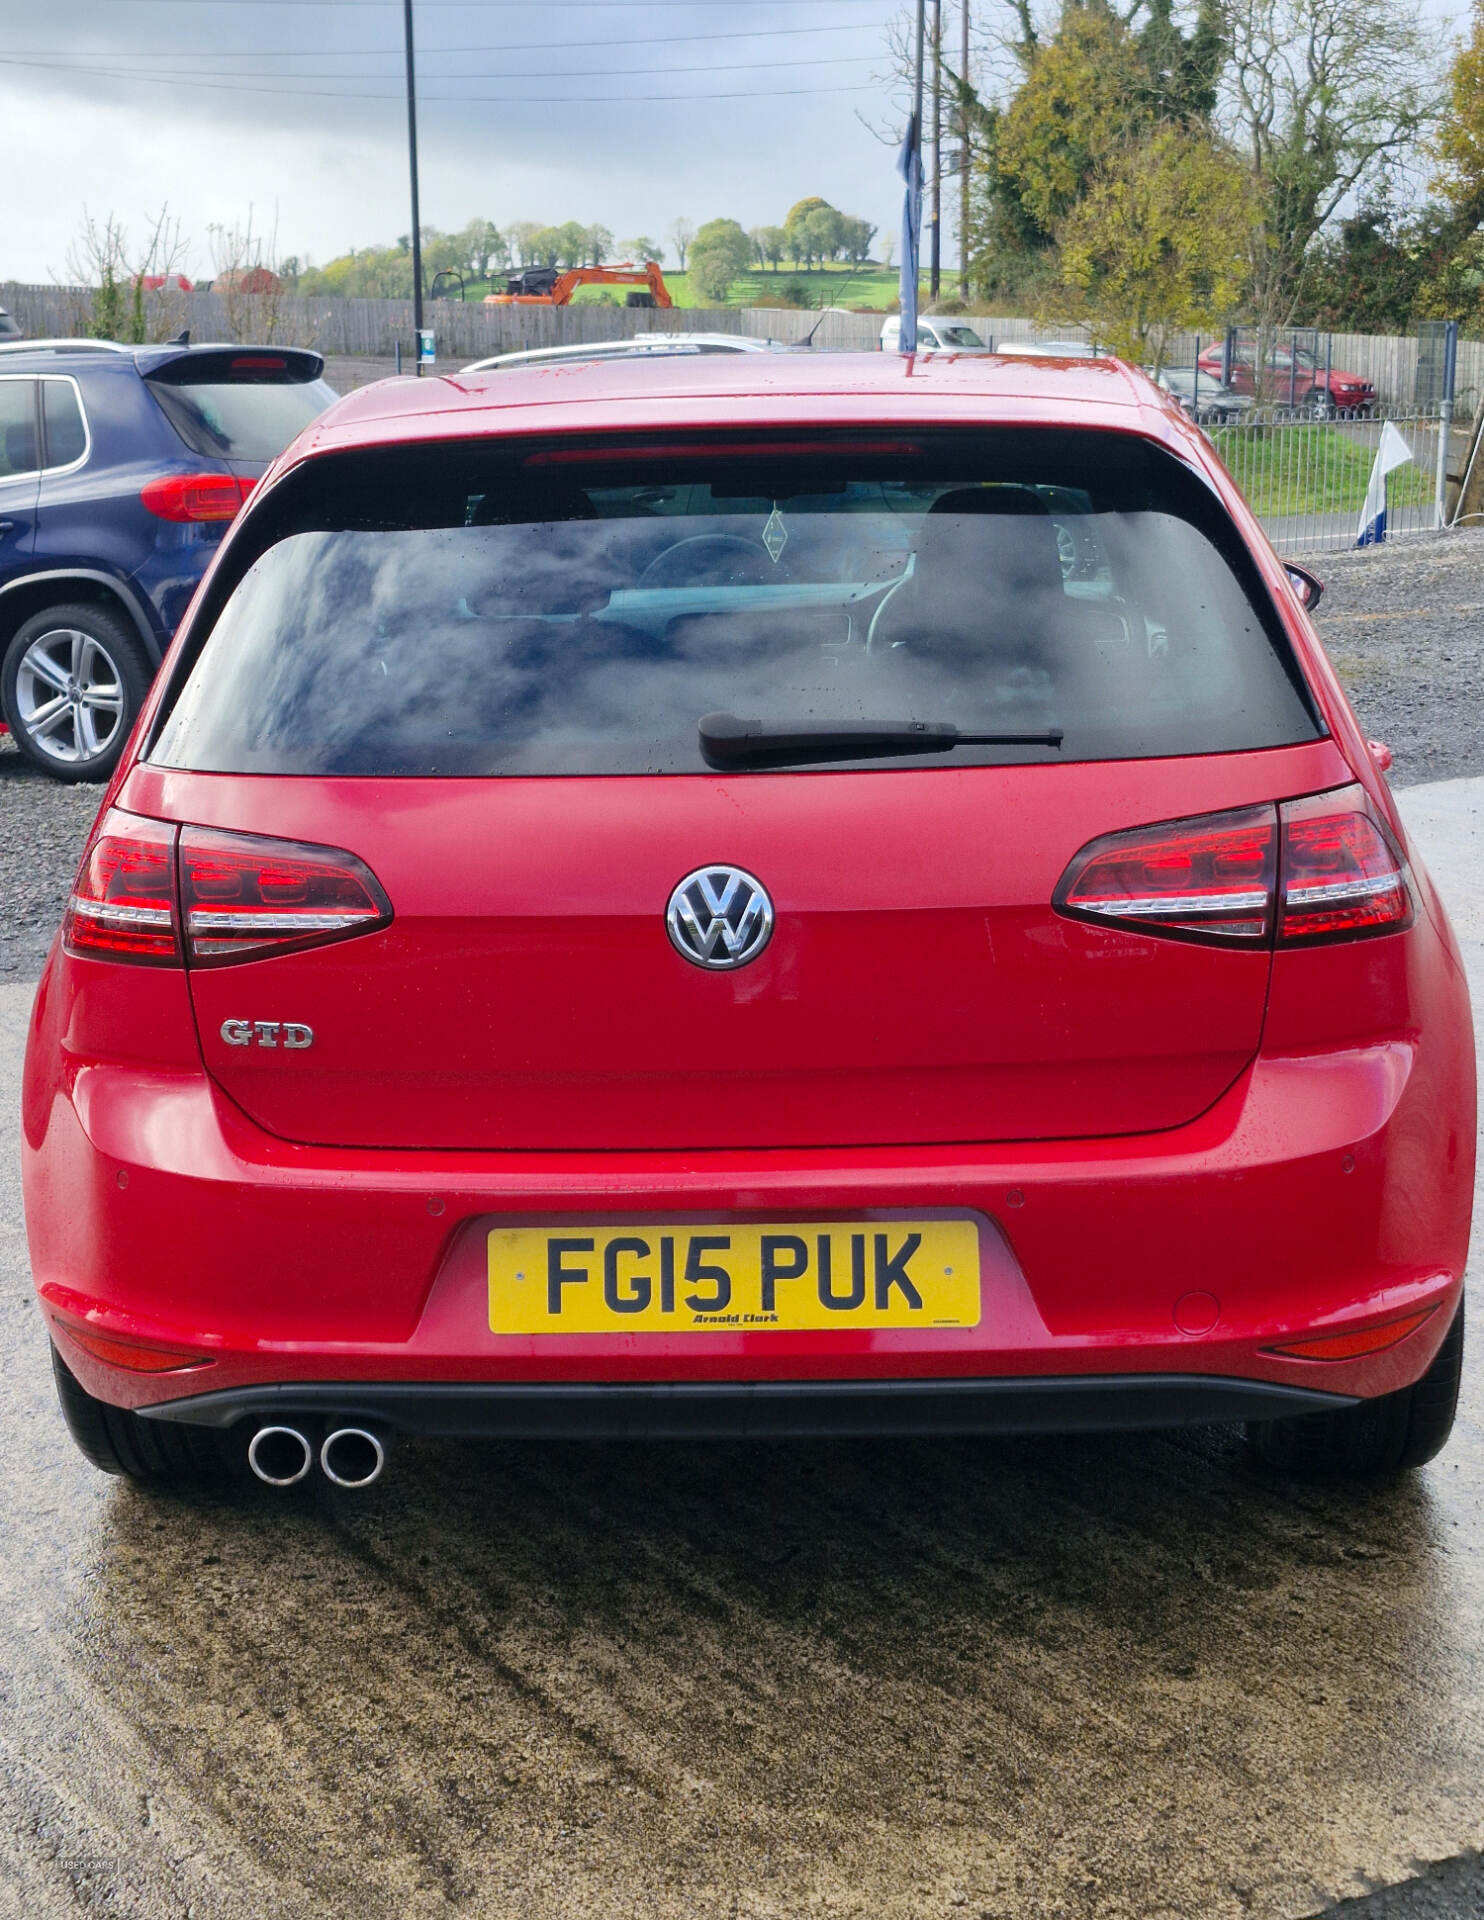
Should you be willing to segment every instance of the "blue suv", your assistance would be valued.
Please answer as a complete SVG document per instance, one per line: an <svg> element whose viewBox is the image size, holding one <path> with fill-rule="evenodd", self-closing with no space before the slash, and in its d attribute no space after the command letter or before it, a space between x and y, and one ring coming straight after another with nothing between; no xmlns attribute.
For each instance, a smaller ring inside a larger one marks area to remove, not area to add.
<svg viewBox="0 0 1484 1920"><path fill-rule="evenodd" d="M114 767L166 647L224 531L273 457L335 397L318 354L292 348L172 345L140 347L76 340L0 344L0 715L24 756L62 781L103 781Z"/></svg>

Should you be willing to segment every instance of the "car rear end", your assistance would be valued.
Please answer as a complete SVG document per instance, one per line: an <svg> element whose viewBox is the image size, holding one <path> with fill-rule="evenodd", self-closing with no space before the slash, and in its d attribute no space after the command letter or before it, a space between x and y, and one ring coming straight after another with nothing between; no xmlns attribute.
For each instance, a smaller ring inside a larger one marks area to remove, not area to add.
<svg viewBox="0 0 1484 1920"><path fill-rule="evenodd" d="M154 347L138 349L65 343L25 363L39 395L37 425L45 449L25 570L0 600L0 702L23 753L58 779L102 781L112 772L157 664L226 531L271 460L336 396L322 378L322 357L296 349Z"/></svg>
<svg viewBox="0 0 1484 1920"><path fill-rule="evenodd" d="M1290 1430L1405 1391L1437 1364L1459 1306L1471 1194L1473 1075L1463 974L1444 916L1283 574L1199 436L1119 369L938 368L907 390L871 359L747 388L715 367L591 370L553 403L532 374L520 404L398 417L374 399L331 416L250 505L197 604L134 755L110 791L37 1001L25 1090L25 1180L35 1279L67 1380L144 1431L217 1432L298 1474L331 1436L448 1433L928 1431L1246 1419Z"/></svg>

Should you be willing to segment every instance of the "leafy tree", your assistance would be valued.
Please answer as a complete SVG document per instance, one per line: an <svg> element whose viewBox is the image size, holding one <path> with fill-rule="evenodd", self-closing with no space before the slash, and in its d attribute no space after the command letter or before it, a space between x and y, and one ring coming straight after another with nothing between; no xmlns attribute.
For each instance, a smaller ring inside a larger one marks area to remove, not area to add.
<svg viewBox="0 0 1484 1920"><path fill-rule="evenodd" d="M767 225L755 230L763 257L769 267L776 274L787 249L788 237L785 228L775 225Z"/></svg>
<svg viewBox="0 0 1484 1920"><path fill-rule="evenodd" d="M1475 0L1470 38L1460 45L1450 68L1443 108L1428 149L1437 169L1431 185L1443 204L1425 209L1396 238L1408 264L1421 269L1416 275L1415 306L1419 316L1460 319L1476 329L1484 318L1484 245L1478 228L1484 220L1484 4Z"/></svg>
<svg viewBox="0 0 1484 1920"><path fill-rule="evenodd" d="M444 232L432 227L423 227L421 231L422 263L425 281L428 285L438 273L451 270L464 273L468 263L462 236Z"/></svg>
<svg viewBox="0 0 1484 1920"><path fill-rule="evenodd" d="M1466 284L1467 260L1456 284L1451 269L1460 251L1453 215L1435 203L1403 216L1383 200L1359 210L1336 230L1322 235L1306 258L1295 322L1327 329L1400 333L1409 329L1416 314L1432 312L1442 317L1465 318L1477 311L1479 297L1469 298Z"/></svg>
<svg viewBox="0 0 1484 1920"><path fill-rule="evenodd" d="M1484 219L1484 2L1475 0L1470 38L1459 48L1450 70L1445 103L1429 149L1439 169L1432 185L1453 212L1474 226Z"/></svg>
<svg viewBox="0 0 1484 1920"><path fill-rule="evenodd" d="M308 295L330 295L351 298L410 298L412 293L412 271L410 247L396 246L358 250L330 261L323 268L308 270L301 279L300 290Z"/></svg>
<svg viewBox="0 0 1484 1920"><path fill-rule="evenodd" d="M1344 203L1381 178L1391 157L1413 145L1431 109L1431 88L1418 0L1230 0L1228 23L1232 52L1217 118L1242 152L1257 195L1258 215L1251 242L1248 302L1260 327L1256 362L1267 363L1263 334L1289 322L1301 296L1305 263L1311 245Z"/></svg>
<svg viewBox="0 0 1484 1920"><path fill-rule="evenodd" d="M574 268L585 264L588 250L588 229L576 220L570 220L551 230L555 237L557 258L554 264L559 264L564 268Z"/></svg>
<svg viewBox="0 0 1484 1920"><path fill-rule="evenodd" d="M676 250L681 273L686 271L688 250L697 236L695 224L685 217L678 217L672 222L669 232L670 239Z"/></svg>
<svg viewBox="0 0 1484 1920"><path fill-rule="evenodd" d="M1103 166L1057 226L1062 285L1093 323L1099 340L1127 359L1160 363L1170 331L1211 325L1235 305L1246 281L1248 236L1254 213L1250 183L1239 161L1203 130L1166 124L1127 146Z"/></svg>
<svg viewBox="0 0 1484 1920"><path fill-rule="evenodd" d="M700 227L690 248L690 273L692 285L702 298L718 305L726 303L732 283L748 271L752 257L751 244L745 231L734 219L713 219Z"/></svg>
<svg viewBox="0 0 1484 1920"><path fill-rule="evenodd" d="M786 229L799 224L812 213L819 210L834 211L830 203L819 196L809 196L794 204L785 217L784 225Z"/></svg>
<svg viewBox="0 0 1484 1920"><path fill-rule="evenodd" d="M651 261L662 265L664 256L663 245L659 242L643 234L619 242L621 253L627 258L639 264Z"/></svg>
<svg viewBox="0 0 1484 1920"><path fill-rule="evenodd" d="M834 259L840 250L842 217L833 207L819 207L810 212L800 223L806 260L822 265Z"/></svg>
<svg viewBox="0 0 1484 1920"><path fill-rule="evenodd" d="M1085 7L1069 6L1056 37L1040 51L1027 78L997 122L994 161L1026 220L1029 239L1043 244L1059 221L1067 217L1100 166L1151 127L1154 117L1143 65L1131 32L1101 4Z"/></svg>
<svg viewBox="0 0 1484 1920"><path fill-rule="evenodd" d="M1144 84L1154 118L1176 122L1209 121L1217 103L1220 80L1229 49L1221 0L1198 0L1191 32L1185 34L1174 21L1173 0L1148 0L1148 18L1136 36L1135 45L1145 72Z"/></svg>
<svg viewBox="0 0 1484 1920"><path fill-rule="evenodd" d="M506 231L513 263L523 267L539 264L539 257L536 251L537 238L548 230L543 224L525 220L510 222Z"/></svg>
<svg viewBox="0 0 1484 1920"><path fill-rule="evenodd" d="M611 231L600 224L593 224L586 228L584 234L584 264L596 266L614 258L614 237Z"/></svg>
<svg viewBox="0 0 1484 1920"><path fill-rule="evenodd" d="M562 237L560 228L548 225L536 228L529 235L525 258L528 265L554 267L558 265L561 253Z"/></svg>
<svg viewBox="0 0 1484 1920"><path fill-rule="evenodd" d="M877 230L875 225L857 216L842 215L840 226L840 248L852 265L859 265L869 258L871 246Z"/></svg>
<svg viewBox="0 0 1484 1920"><path fill-rule="evenodd" d="M787 244L795 264L809 266L833 257L839 251L841 214L830 203L816 195L795 203L783 222Z"/></svg>
<svg viewBox="0 0 1484 1920"><path fill-rule="evenodd" d="M493 271L507 264L509 259L508 243L494 224L481 217L470 221L455 237L459 247L461 268L472 280L483 280Z"/></svg>

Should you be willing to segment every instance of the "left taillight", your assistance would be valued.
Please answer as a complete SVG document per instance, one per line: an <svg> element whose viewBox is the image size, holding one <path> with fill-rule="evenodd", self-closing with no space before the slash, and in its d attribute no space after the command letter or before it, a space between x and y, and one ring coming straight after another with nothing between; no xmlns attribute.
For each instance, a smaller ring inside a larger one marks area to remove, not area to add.
<svg viewBox="0 0 1484 1920"><path fill-rule="evenodd" d="M1301 799L1165 823L1095 839L1074 856L1052 898L1057 910L1074 918L1117 924L1174 938L1237 946L1304 946L1400 931L1411 924L1413 913L1403 862L1359 785Z"/></svg>
<svg viewBox="0 0 1484 1920"><path fill-rule="evenodd" d="M145 508L157 518L176 523L226 522L235 518L256 483L254 478L242 478L226 473L198 474L165 475L149 482L141 489L140 499Z"/></svg>
<svg viewBox="0 0 1484 1920"><path fill-rule="evenodd" d="M180 965L174 854L177 828L111 808L103 817L82 858L64 918L63 937L66 950L76 956L151 965Z"/></svg>
<svg viewBox="0 0 1484 1920"><path fill-rule="evenodd" d="M183 828L112 809L103 817L82 859L64 920L65 950L80 957L156 965L220 966L339 941L383 927L393 919L391 905L374 875L357 857L344 850L188 826Z"/></svg>

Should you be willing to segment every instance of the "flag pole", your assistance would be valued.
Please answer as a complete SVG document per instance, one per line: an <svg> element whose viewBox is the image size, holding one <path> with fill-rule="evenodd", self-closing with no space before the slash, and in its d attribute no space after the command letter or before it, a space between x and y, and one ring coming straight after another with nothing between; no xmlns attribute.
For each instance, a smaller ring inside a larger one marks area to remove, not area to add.
<svg viewBox="0 0 1484 1920"><path fill-rule="evenodd" d="M916 0L916 38L914 60L913 109L898 161L898 170L905 181L899 283L899 350L911 356L917 352L918 270L922 205L922 150L926 16L926 0Z"/></svg>

